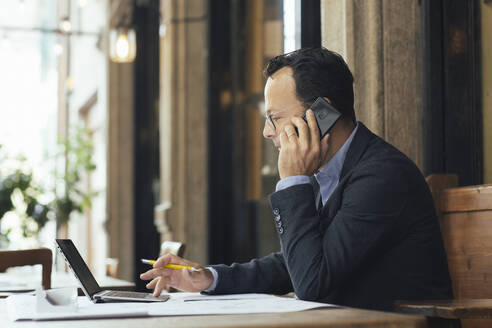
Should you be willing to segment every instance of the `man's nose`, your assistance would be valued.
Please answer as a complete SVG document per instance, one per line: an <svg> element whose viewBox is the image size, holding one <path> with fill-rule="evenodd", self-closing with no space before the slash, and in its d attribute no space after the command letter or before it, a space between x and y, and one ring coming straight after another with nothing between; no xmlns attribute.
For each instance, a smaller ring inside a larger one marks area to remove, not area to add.
<svg viewBox="0 0 492 328"><path fill-rule="evenodd" d="M275 136L275 131L270 125L267 121L265 121L263 130L263 134L264 138L271 139Z"/></svg>

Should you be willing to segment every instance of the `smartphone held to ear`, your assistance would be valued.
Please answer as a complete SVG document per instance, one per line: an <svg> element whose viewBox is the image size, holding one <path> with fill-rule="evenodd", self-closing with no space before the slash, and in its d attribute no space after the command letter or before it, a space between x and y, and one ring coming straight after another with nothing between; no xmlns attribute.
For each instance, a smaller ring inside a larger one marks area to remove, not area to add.
<svg viewBox="0 0 492 328"><path fill-rule="evenodd" d="M334 107L324 99L322 97L318 97L315 101L311 106L311 108L315 116L318 126L320 133L321 140L330 130L338 120L341 116L341 113ZM306 121L305 114L302 118Z"/></svg>

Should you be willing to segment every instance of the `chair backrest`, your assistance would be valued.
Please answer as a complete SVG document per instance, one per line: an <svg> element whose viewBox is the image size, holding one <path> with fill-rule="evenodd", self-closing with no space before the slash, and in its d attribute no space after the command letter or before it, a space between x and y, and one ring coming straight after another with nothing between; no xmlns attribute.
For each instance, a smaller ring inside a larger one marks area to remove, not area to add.
<svg viewBox="0 0 492 328"><path fill-rule="evenodd" d="M433 197L435 205L436 213L439 218L441 217L440 200L439 201L441 191L445 190L444 189L456 187L458 186L458 176L455 174L432 174L426 177L426 181L429 187Z"/></svg>
<svg viewBox="0 0 492 328"><path fill-rule="evenodd" d="M38 249L16 250L9 251L0 251L0 271L5 271L7 268L12 267L20 266L42 264L42 285L44 289L50 289L51 287L52 254L51 250L47 248L40 248Z"/></svg>
<svg viewBox="0 0 492 328"><path fill-rule="evenodd" d="M481 185L446 189L440 192L439 201L441 229L446 250L449 268L453 286L454 295L456 299L483 298L492 298L492 185Z"/></svg>
<svg viewBox="0 0 492 328"><path fill-rule="evenodd" d="M176 256L182 257L184 256L185 248L186 248L184 243L172 241L165 241L161 244L161 248L160 255L169 254L178 255Z"/></svg>
<svg viewBox="0 0 492 328"><path fill-rule="evenodd" d="M105 260L106 276L108 276L114 278L118 278L119 272L119 259L115 258L106 258Z"/></svg>
<svg viewBox="0 0 492 328"><path fill-rule="evenodd" d="M430 176L426 179L433 195L444 241L455 299L461 299L492 298L492 185L471 186L449 188L457 185L457 177L453 175L446 175L439 174Z"/></svg>

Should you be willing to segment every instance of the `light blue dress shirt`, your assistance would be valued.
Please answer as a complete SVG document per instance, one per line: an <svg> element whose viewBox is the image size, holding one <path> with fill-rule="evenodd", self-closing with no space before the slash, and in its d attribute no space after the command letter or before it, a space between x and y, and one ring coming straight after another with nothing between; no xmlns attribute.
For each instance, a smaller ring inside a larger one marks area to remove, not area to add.
<svg viewBox="0 0 492 328"><path fill-rule="evenodd" d="M359 124L357 123L356 127L343 145L337 152L333 158L317 173L314 175L320 187L320 191L323 205L325 205L327 201L338 184L340 176L347 153L356 132L358 128ZM276 191L282 190L295 185L302 184L311 183L310 177L303 175L299 175L297 176L292 176L279 180L276 186ZM206 293L215 290L219 278L216 270L211 267L205 267L212 272L214 280L209 289L205 290Z"/></svg>

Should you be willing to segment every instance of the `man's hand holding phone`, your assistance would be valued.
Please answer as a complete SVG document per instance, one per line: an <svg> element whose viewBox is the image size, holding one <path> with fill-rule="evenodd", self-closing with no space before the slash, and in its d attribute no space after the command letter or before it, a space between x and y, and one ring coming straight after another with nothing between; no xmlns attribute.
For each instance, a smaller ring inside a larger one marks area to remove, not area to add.
<svg viewBox="0 0 492 328"><path fill-rule="evenodd" d="M302 175L312 176L318 170L323 163L324 156L327 152L328 148L329 132L320 141L320 131L313 111L310 108L306 113L306 121L299 117L294 117L290 120L292 124L287 124L280 133L280 150L278 162L279 175L281 179L291 176Z"/></svg>

